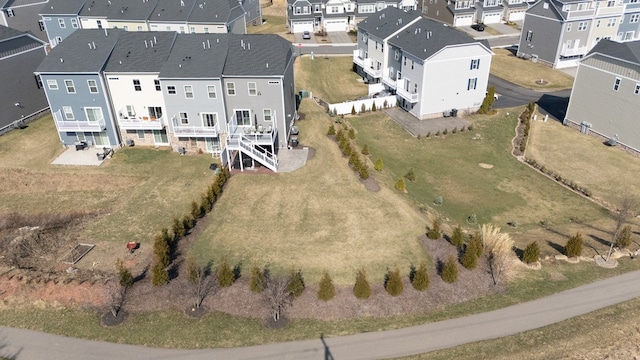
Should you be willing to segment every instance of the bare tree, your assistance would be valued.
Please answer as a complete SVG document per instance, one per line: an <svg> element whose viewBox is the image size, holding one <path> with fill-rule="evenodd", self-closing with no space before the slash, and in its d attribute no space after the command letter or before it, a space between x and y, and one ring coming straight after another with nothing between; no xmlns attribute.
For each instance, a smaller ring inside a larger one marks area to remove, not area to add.
<svg viewBox="0 0 640 360"><path fill-rule="evenodd" d="M610 248L607 255L605 261L608 261L613 251L613 248L624 226L635 214L638 208L639 202L637 197L629 193L626 193L622 195L619 209L614 212L613 216L616 222L612 239L610 242Z"/></svg>
<svg viewBox="0 0 640 360"><path fill-rule="evenodd" d="M267 276L265 289L263 292L263 300L268 307L269 307L270 313L274 321L277 321L286 314L287 311L292 304L292 294L287 289L289 281L285 278L272 276Z"/></svg>
<svg viewBox="0 0 640 360"><path fill-rule="evenodd" d="M126 267L121 259L116 260L116 266L118 278L117 281L111 281L108 283L106 288L107 294L110 300L109 307L110 305L110 311L113 317L117 317L119 312L125 304L127 292L134 285L134 278L130 270Z"/></svg>
<svg viewBox="0 0 640 360"><path fill-rule="evenodd" d="M490 273L495 286L499 283L504 274L508 270L509 262L509 257L512 255L514 243L509 234L501 232L500 228L490 224L483 224L481 231L482 240L484 247L484 251L489 267Z"/></svg>
<svg viewBox="0 0 640 360"><path fill-rule="evenodd" d="M189 283L193 285L194 308L200 308L204 300L214 286L214 282L211 276L211 262L203 266L198 265L194 257L190 256L187 260L187 267Z"/></svg>

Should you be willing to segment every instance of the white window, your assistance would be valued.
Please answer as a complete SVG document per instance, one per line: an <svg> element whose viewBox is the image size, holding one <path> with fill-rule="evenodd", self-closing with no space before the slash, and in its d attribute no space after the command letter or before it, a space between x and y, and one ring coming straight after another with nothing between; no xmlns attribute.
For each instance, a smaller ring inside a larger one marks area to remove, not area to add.
<svg viewBox="0 0 640 360"><path fill-rule="evenodd" d="M607 7L611 7L615 6L616 1L614 0L610 0L608 1L607 2Z"/></svg>
<svg viewBox="0 0 640 360"><path fill-rule="evenodd" d="M128 117L135 117L135 113L134 109L132 105L126 105L126 109Z"/></svg>
<svg viewBox="0 0 640 360"><path fill-rule="evenodd" d="M616 19L614 18L608 20L607 27L614 27L616 24Z"/></svg>
<svg viewBox="0 0 640 360"><path fill-rule="evenodd" d="M363 34L362 38L364 43L366 44L368 42L368 38L366 34Z"/></svg>
<svg viewBox="0 0 640 360"><path fill-rule="evenodd" d="M587 28L587 23L585 20L584 22L580 22L578 27L578 31L585 31Z"/></svg>
<svg viewBox="0 0 640 360"><path fill-rule="evenodd" d="M139 25L138 27L137 25L137 31L142 31L143 29L143 27Z"/></svg>
<svg viewBox="0 0 640 360"><path fill-rule="evenodd" d="M136 130L138 140L139 139L144 139L145 137L145 135L144 130Z"/></svg>
<svg viewBox="0 0 640 360"><path fill-rule="evenodd" d="M80 26L78 26L78 22L76 18L72 18L70 19L72 28L76 29Z"/></svg>
<svg viewBox="0 0 640 360"><path fill-rule="evenodd" d="M531 42L532 40L533 31L527 31L526 37L526 41Z"/></svg>
<svg viewBox="0 0 640 360"><path fill-rule="evenodd" d="M96 80L87 80L87 83L89 88L89 92L93 94L97 94L98 92L98 88Z"/></svg>
<svg viewBox="0 0 640 360"><path fill-rule="evenodd" d="M45 25L43 20L38 20L38 23L40 31L44 31L45 29Z"/></svg>
<svg viewBox="0 0 640 360"><path fill-rule="evenodd" d="M226 84L227 90L227 94L231 96L234 96L236 94L235 89L235 83L231 82L229 82Z"/></svg>
<svg viewBox="0 0 640 360"><path fill-rule="evenodd" d="M302 13L300 5L299 7L298 5L295 9L295 14L300 14Z"/></svg>
<svg viewBox="0 0 640 360"><path fill-rule="evenodd" d="M66 25L64 19L59 18L58 21L60 29L61 28L66 28Z"/></svg>
<svg viewBox="0 0 640 360"><path fill-rule="evenodd" d="M597 28L599 28L601 24L601 20L597 20L596 25Z"/></svg>
<svg viewBox="0 0 640 360"><path fill-rule="evenodd" d="M62 37L60 36L56 36L55 38L55 42L56 44L60 44L62 41Z"/></svg>
<svg viewBox="0 0 640 360"><path fill-rule="evenodd" d="M185 112L181 112L179 113L180 119L181 124L187 124L189 123L188 118L188 114Z"/></svg>
<svg viewBox="0 0 640 360"><path fill-rule="evenodd" d="M635 95L639 95L640 93L640 84L636 84L635 86L634 93Z"/></svg>
<svg viewBox="0 0 640 360"><path fill-rule="evenodd" d="M319 4L314 4L314 12L321 12L321 5Z"/></svg>
<svg viewBox="0 0 640 360"><path fill-rule="evenodd" d="M395 60L399 60L400 54L400 53L397 49L395 52Z"/></svg>
<svg viewBox="0 0 640 360"><path fill-rule="evenodd" d="M150 106L148 108L149 117L153 120L162 118L162 107Z"/></svg>
<svg viewBox="0 0 640 360"><path fill-rule="evenodd" d="M216 93L216 89L215 85L209 85L207 86L208 98L213 99L214 99L217 97Z"/></svg>
<svg viewBox="0 0 640 360"><path fill-rule="evenodd" d="M476 88L477 82L477 78L472 78L468 79L468 86L467 90L475 90Z"/></svg>
<svg viewBox="0 0 640 360"><path fill-rule="evenodd" d="M577 10L580 11L586 10L587 6L587 4L585 3L579 3L577 7Z"/></svg>
<svg viewBox="0 0 640 360"><path fill-rule="evenodd" d="M192 99L194 98L193 87L190 85L185 85L184 87L185 97L188 99Z"/></svg>
<svg viewBox="0 0 640 360"><path fill-rule="evenodd" d="M470 68L471 70L475 69L479 69L480 59L472 59L471 62Z"/></svg>
<svg viewBox="0 0 640 360"><path fill-rule="evenodd" d="M272 114L271 109L263 109L263 118L265 122L271 122L272 120Z"/></svg>
<svg viewBox="0 0 640 360"><path fill-rule="evenodd" d="M190 27L190 33L196 33L196 28L194 27Z"/></svg>
<svg viewBox="0 0 640 360"><path fill-rule="evenodd" d="M572 27L572 23L571 23L567 24L567 26L566 31L569 32L571 31Z"/></svg>
<svg viewBox="0 0 640 360"><path fill-rule="evenodd" d="M73 80L64 80L67 92L71 94L75 94L76 92Z"/></svg>
<svg viewBox="0 0 640 360"><path fill-rule="evenodd" d="M208 127L214 128L216 125L218 120L217 117L217 113L202 113L202 116L203 126Z"/></svg>
<svg viewBox="0 0 640 360"><path fill-rule="evenodd" d="M249 96L256 96L257 94L257 87L255 82L249 82L248 85L248 92Z"/></svg>
<svg viewBox="0 0 640 360"><path fill-rule="evenodd" d="M310 8L309 6L304 6L303 9L303 14L309 14L311 13Z"/></svg>
<svg viewBox="0 0 640 360"><path fill-rule="evenodd" d="M208 27L204 27L203 29L204 33L209 33L209 28Z"/></svg>
<svg viewBox="0 0 640 360"><path fill-rule="evenodd" d="M14 17L15 15L14 10L12 9L7 9L6 12L8 17Z"/></svg>
<svg viewBox="0 0 640 360"><path fill-rule="evenodd" d="M141 84L139 79L132 79L135 91L141 91Z"/></svg>
<svg viewBox="0 0 640 360"><path fill-rule="evenodd" d="M251 125L251 121L250 110L235 110L236 121L237 121L238 126L249 126Z"/></svg>
<svg viewBox="0 0 640 360"><path fill-rule="evenodd" d="M71 106L64 106L62 107L64 114L64 116L66 120L74 120L74 114Z"/></svg>
<svg viewBox="0 0 640 360"><path fill-rule="evenodd" d="M47 85L50 90L58 90L58 84L56 80L54 79L48 79L47 81Z"/></svg>
<svg viewBox="0 0 640 360"><path fill-rule="evenodd" d="M85 108L86 115L89 122L96 122L101 121L104 119L102 109L102 108L97 107L99 108Z"/></svg>
<svg viewBox="0 0 640 360"><path fill-rule="evenodd" d="M331 9L331 13L339 13L339 7L337 6L332 6Z"/></svg>
<svg viewBox="0 0 640 360"><path fill-rule="evenodd" d="M125 31L128 31L129 28L128 25L124 25L123 28Z"/></svg>
<svg viewBox="0 0 640 360"><path fill-rule="evenodd" d="M161 91L161 89L160 80L156 79L154 79L154 83L156 91Z"/></svg>
<svg viewBox="0 0 640 360"><path fill-rule="evenodd" d="M616 91L618 91L621 83L621 78L616 78L614 84L613 90Z"/></svg>
<svg viewBox="0 0 640 360"><path fill-rule="evenodd" d="M167 86L167 93L170 94L174 95L176 94L176 90L175 86Z"/></svg>
<svg viewBox="0 0 640 360"><path fill-rule="evenodd" d="M630 17L629 22L632 23L636 23L638 22L640 18L640 14L632 14Z"/></svg>

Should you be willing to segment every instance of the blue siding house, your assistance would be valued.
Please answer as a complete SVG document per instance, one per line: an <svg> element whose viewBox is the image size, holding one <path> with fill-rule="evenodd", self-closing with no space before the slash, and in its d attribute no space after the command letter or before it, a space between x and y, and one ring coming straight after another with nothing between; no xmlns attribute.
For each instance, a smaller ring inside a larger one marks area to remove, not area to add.
<svg viewBox="0 0 640 360"><path fill-rule="evenodd" d="M62 145L69 146L80 141L86 141L90 146L105 147L115 147L121 145L121 139L111 110L110 103L102 75L103 70L122 30L93 30L77 31L70 35L65 41L54 48L36 70L36 74L40 75Z"/></svg>
<svg viewBox="0 0 640 360"><path fill-rule="evenodd" d="M51 0L39 11L42 18L42 23L47 35L49 44L54 47L61 42L80 27L79 13L86 1L87 0Z"/></svg>

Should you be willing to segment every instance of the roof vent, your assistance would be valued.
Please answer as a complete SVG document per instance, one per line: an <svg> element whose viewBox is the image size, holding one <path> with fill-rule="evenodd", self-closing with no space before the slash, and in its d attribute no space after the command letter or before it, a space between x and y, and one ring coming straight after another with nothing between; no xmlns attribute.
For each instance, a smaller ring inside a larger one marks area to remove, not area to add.
<svg viewBox="0 0 640 360"><path fill-rule="evenodd" d="M266 63L266 68L269 68L269 63Z"/></svg>
<svg viewBox="0 0 640 360"><path fill-rule="evenodd" d="M182 0L180 2L181 7L184 7L185 5L184 1Z"/></svg>
<svg viewBox="0 0 640 360"><path fill-rule="evenodd" d="M398 21L399 24L402 24L402 18L399 18Z"/></svg>
<svg viewBox="0 0 640 360"><path fill-rule="evenodd" d="M544 4L543 2L543 7L544 9L548 9L549 8L549 4L545 2Z"/></svg>
<svg viewBox="0 0 640 360"><path fill-rule="evenodd" d="M60 58L60 62L63 63L64 62L63 58Z"/></svg>

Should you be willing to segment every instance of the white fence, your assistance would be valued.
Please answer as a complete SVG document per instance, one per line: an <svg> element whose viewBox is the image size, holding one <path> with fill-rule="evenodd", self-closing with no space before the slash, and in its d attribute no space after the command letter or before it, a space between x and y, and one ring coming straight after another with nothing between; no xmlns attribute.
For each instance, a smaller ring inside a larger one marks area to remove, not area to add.
<svg viewBox="0 0 640 360"><path fill-rule="evenodd" d="M378 93L384 90L385 90L384 86L382 83L378 83L376 84L369 84L368 89L368 95L370 96L374 94Z"/></svg>
<svg viewBox="0 0 640 360"><path fill-rule="evenodd" d="M393 95L391 96L365 99L340 103L332 104L328 104L329 111L334 113L336 115L342 115L351 114L353 109L357 113L362 112L364 104L364 111L371 111L374 103L377 110L385 108L394 107L397 105L397 97Z"/></svg>

